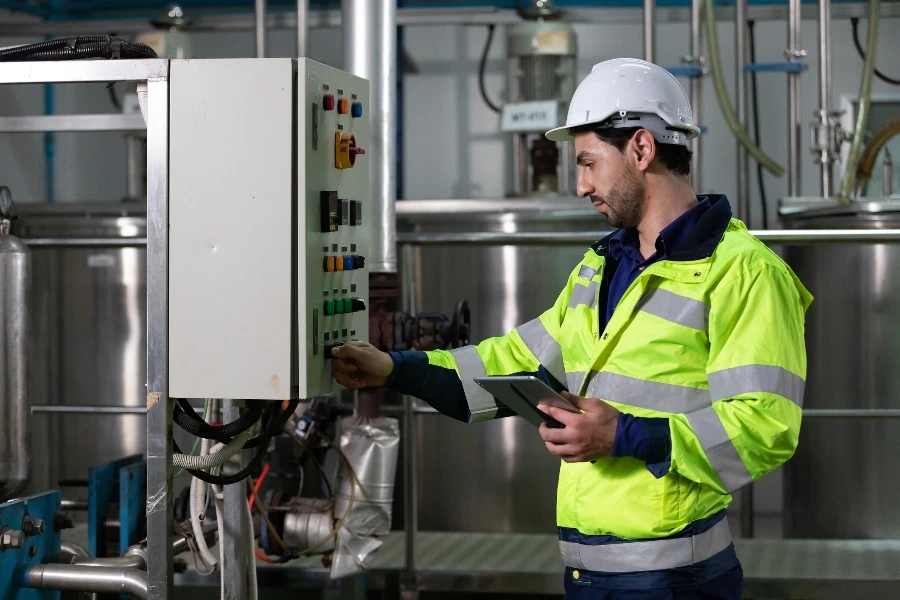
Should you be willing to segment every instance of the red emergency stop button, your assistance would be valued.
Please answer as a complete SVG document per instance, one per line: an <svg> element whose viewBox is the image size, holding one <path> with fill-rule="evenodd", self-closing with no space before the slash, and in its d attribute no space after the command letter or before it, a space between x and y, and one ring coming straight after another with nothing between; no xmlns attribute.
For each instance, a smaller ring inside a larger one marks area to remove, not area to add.
<svg viewBox="0 0 900 600"><path fill-rule="evenodd" d="M324 110L329 111L334 110L335 106L335 98L333 94L326 94L323 99Z"/></svg>

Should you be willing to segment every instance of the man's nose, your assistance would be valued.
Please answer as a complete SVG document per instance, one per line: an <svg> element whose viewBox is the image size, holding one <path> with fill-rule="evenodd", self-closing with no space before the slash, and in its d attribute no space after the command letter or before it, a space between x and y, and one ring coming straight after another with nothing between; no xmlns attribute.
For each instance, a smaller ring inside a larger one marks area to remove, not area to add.
<svg viewBox="0 0 900 600"><path fill-rule="evenodd" d="M576 194L580 197L584 198L592 195L595 190L584 168L579 168L578 173Z"/></svg>

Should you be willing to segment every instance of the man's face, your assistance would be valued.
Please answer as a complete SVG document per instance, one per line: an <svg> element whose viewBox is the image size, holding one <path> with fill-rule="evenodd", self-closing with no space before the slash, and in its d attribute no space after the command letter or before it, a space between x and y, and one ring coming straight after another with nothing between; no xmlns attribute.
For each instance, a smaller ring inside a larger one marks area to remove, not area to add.
<svg viewBox="0 0 900 600"><path fill-rule="evenodd" d="M615 228L629 228L636 227L640 220L644 194L644 188L634 169L628 164L625 154L609 144L600 140L593 131L576 134L574 142L578 168L577 192L580 197L589 198L598 211L606 217L609 224Z"/></svg>

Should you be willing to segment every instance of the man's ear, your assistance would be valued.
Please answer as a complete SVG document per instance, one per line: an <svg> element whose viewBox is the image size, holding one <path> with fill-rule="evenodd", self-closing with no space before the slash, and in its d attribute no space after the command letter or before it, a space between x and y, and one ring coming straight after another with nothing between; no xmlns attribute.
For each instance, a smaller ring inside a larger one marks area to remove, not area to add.
<svg viewBox="0 0 900 600"><path fill-rule="evenodd" d="M643 171L647 171L655 157L656 149L656 141L651 133L644 129L639 129L631 139L628 146L630 157L634 162L634 166L639 170Z"/></svg>

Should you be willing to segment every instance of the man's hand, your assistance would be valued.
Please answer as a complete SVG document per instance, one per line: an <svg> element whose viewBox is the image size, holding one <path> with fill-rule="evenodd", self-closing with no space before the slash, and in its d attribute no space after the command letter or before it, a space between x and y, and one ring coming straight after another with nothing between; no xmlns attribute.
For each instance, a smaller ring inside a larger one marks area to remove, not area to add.
<svg viewBox="0 0 900 600"><path fill-rule="evenodd" d="M539 431L549 452L570 463L588 461L611 456L616 433L619 411L612 406L598 399L577 397L566 392L561 393L564 398L582 411L578 414L562 409L539 404L538 408L544 411L558 421L564 424L565 428L551 428L542 422Z"/></svg>
<svg viewBox="0 0 900 600"><path fill-rule="evenodd" d="M367 343L359 342L348 342L332 350L332 370L334 378L338 383L349 389L355 389L384 386L393 369L393 361L390 356Z"/></svg>

